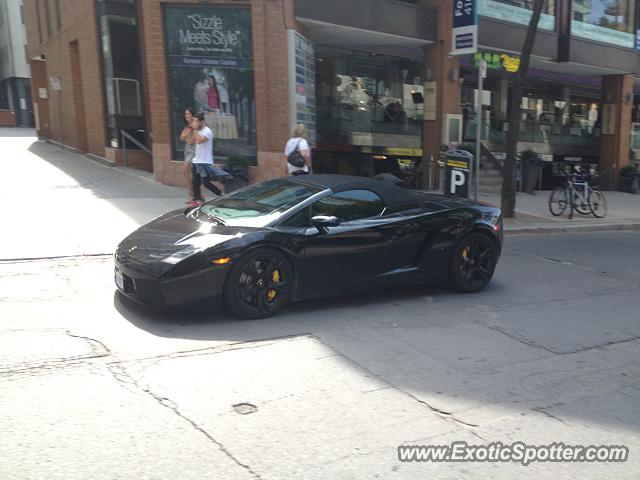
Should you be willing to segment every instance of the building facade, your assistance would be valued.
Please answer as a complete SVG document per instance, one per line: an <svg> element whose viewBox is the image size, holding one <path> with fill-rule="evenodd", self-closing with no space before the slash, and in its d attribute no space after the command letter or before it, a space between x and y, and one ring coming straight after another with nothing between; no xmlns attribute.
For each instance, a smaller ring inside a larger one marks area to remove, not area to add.
<svg viewBox="0 0 640 480"><path fill-rule="evenodd" d="M33 116L31 96L30 75L27 53L27 40L22 1L0 0L0 125L33 126Z"/></svg>
<svg viewBox="0 0 640 480"><path fill-rule="evenodd" d="M123 144L127 145L127 163L151 171L160 183L182 185L182 149L179 136L186 107L205 112L206 122L214 130L216 162L239 156L249 162L252 181L283 175L285 162L282 150L294 124L304 123L312 144L314 171L364 175L391 172L423 186L437 186L438 169L435 163L442 144L473 142L478 121L488 158L498 162L504 149L509 92L531 9L529 0L479 0L479 54L451 57L452 0L212 0L199 2L150 0L24 0L39 135L117 164L123 162ZM637 105L635 94L637 69L635 2L619 3L615 0L547 0L531 63L530 79L521 105L524 121L520 149L531 148L544 155L547 183L562 162L579 161L595 164L610 172L614 188L615 172L634 157ZM488 61L489 70L481 95L477 89L477 65L482 58ZM476 112L479 95L483 102L482 112ZM146 146L153 154L137 149L136 144Z"/></svg>

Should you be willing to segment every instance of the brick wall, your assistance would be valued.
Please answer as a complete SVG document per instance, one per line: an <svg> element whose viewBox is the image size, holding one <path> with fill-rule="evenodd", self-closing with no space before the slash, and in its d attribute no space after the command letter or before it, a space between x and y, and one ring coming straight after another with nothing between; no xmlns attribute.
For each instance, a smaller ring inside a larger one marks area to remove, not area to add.
<svg viewBox="0 0 640 480"><path fill-rule="evenodd" d="M9 110L0 110L0 126L14 126L16 125L16 121L15 114L13 111Z"/></svg>
<svg viewBox="0 0 640 480"><path fill-rule="evenodd" d="M601 172L610 171L609 175L603 184L604 188L618 189L620 182L620 169L629 163L630 147L632 99L633 95L634 75L608 75L602 77L602 94L603 104L614 104L613 125L615 134L600 134L600 161L599 168Z"/></svg>
<svg viewBox="0 0 640 480"><path fill-rule="evenodd" d="M436 43L425 48L425 68L429 68L437 85L436 121L424 121L423 148L426 160L432 155L436 158L443 140L446 118L446 114L460 114L460 102L461 84L460 80L451 80L451 72L459 69L459 61L455 58L448 58L452 47L452 0L424 0L420 2L425 6L438 10L438 34ZM438 169L434 168L434 185L438 185Z"/></svg>
<svg viewBox="0 0 640 480"><path fill-rule="evenodd" d="M145 151L128 149L127 151L126 166L149 172L153 171L152 159ZM105 159L113 163L118 166L125 166L124 150L120 149L105 147Z"/></svg>
<svg viewBox="0 0 640 480"><path fill-rule="evenodd" d="M87 151L99 156L104 156L105 141L106 137L105 131L103 87L101 72L101 60L96 22L94 1L60 0L62 26L58 30L55 8L50 8L52 33L48 35L46 23L46 10L43 3L38 0L25 0L24 6L29 58L44 54L45 62L31 61L32 69L35 63L45 64L35 68L35 74L32 78L32 91L34 103L38 104L38 111L41 118L39 135L46 138L51 138L57 141L62 137L63 143L83 151ZM55 76L60 78L62 86L61 93L54 91L48 79ZM82 68L72 68L72 42L77 42L78 65ZM40 8L42 41L40 41L36 9L38 1ZM48 100L38 98L39 88L47 88ZM48 129L42 121L42 110L48 110ZM74 95L74 88L82 96ZM85 135L82 130L87 126Z"/></svg>
<svg viewBox="0 0 640 480"><path fill-rule="evenodd" d="M36 115L36 119L38 131L38 135L45 138L52 138L50 118L49 93L47 86L48 81L47 76L46 62L37 60L30 60L31 77L34 111ZM40 98L40 89L44 87L45 98Z"/></svg>

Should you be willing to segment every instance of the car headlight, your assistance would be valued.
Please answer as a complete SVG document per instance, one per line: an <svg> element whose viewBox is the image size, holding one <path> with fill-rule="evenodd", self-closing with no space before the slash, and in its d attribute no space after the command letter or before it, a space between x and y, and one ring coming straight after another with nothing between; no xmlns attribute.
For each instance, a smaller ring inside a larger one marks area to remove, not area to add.
<svg viewBox="0 0 640 480"><path fill-rule="evenodd" d="M167 264L174 265L185 259L190 256L197 252L197 249L191 248L193 247L189 247L181 250L172 254L161 259L161 262Z"/></svg>

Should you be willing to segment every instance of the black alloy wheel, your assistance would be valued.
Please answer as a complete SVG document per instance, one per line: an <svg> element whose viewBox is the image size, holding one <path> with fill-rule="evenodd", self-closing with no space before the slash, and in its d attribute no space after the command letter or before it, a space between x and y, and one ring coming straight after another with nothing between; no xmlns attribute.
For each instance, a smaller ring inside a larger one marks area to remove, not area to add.
<svg viewBox="0 0 640 480"><path fill-rule="evenodd" d="M228 309L235 315L242 318L251 319L264 318L274 314L289 301L291 289L293 282L293 270L285 257L275 250L264 248L259 248L241 257L233 267L226 280L224 292L225 303Z"/></svg>
<svg viewBox="0 0 640 480"><path fill-rule="evenodd" d="M480 290L486 286L492 278L497 262L497 252L496 247L493 242L486 234L478 232L473 232L462 239L455 250L451 260L450 273L450 283L453 289L462 292L474 292Z"/></svg>

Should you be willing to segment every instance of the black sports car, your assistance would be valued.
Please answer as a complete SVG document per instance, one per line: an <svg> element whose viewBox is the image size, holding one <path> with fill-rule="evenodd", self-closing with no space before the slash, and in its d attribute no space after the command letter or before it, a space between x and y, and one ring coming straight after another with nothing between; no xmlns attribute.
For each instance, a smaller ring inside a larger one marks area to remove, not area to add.
<svg viewBox="0 0 640 480"><path fill-rule="evenodd" d="M447 282L456 290L470 292L482 289L491 279L501 251L502 241L501 209L467 200L402 189L386 182L367 178L323 174L279 178L258 183L194 208L170 212L139 228L120 243L115 254L115 281L121 292L137 301L155 305L171 305L222 294L226 307L235 315L246 318L260 318L274 313L288 302L361 290L403 282Z"/></svg>

